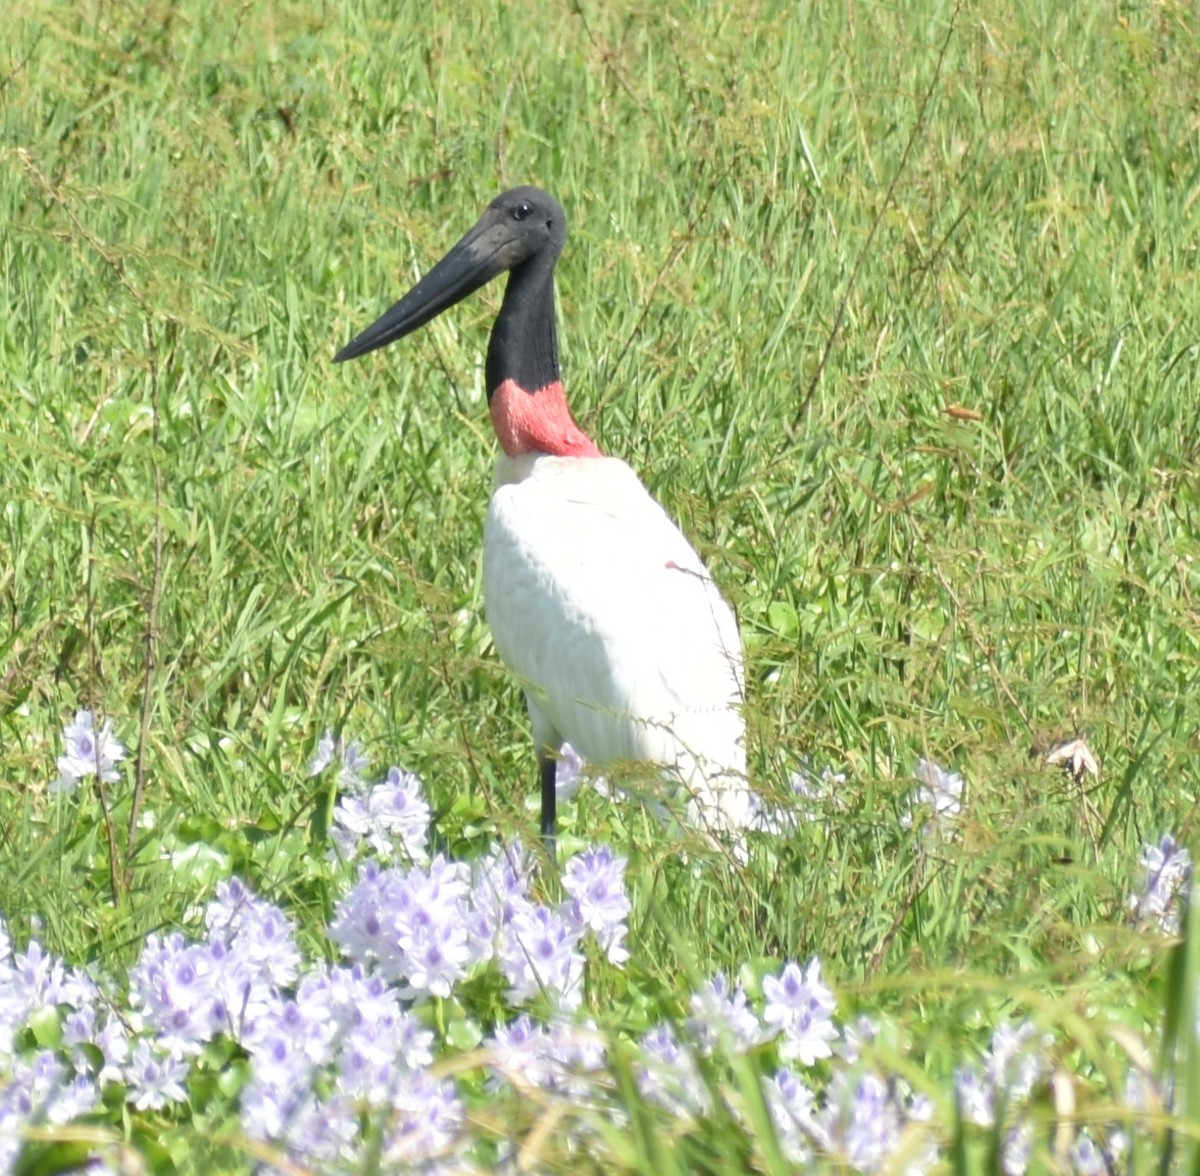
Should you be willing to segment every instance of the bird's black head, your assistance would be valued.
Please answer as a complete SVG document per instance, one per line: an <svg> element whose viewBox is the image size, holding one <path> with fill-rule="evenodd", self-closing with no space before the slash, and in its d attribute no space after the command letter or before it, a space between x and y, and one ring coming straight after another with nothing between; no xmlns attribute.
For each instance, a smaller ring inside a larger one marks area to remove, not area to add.
<svg viewBox="0 0 1200 1176"><path fill-rule="evenodd" d="M545 257L552 263L556 261L566 239L567 227L565 211L554 197L542 189L532 186L521 186L502 193L488 206L473 233L483 232L485 240L496 242L504 258L503 269L511 269L534 257Z"/></svg>
<svg viewBox="0 0 1200 1176"><path fill-rule="evenodd" d="M507 190L490 203L476 224L417 285L387 312L337 353L335 363L368 353L411 333L504 271L516 271L509 292L521 301L522 291L551 286L553 269L565 241L567 231L566 216L561 204L547 192L531 185Z"/></svg>

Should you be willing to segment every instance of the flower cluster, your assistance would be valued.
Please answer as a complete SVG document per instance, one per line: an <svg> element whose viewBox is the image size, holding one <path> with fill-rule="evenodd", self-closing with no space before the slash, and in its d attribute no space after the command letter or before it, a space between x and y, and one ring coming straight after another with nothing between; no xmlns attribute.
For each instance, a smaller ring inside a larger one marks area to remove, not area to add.
<svg viewBox="0 0 1200 1176"><path fill-rule="evenodd" d="M831 1018L836 1004L832 991L821 981L819 960L814 958L803 972L795 962L788 962L780 976L764 978L763 989L767 1002L764 1017L766 1023L781 1032L780 1056L786 1061L797 1060L810 1067L815 1061L832 1055L832 1044L839 1036Z"/></svg>
<svg viewBox="0 0 1200 1176"><path fill-rule="evenodd" d="M964 778L959 774L948 771L932 761L920 758L916 774L920 786L910 799L908 810L900 817L903 828L912 828L922 813L930 815L923 828L925 836L946 835L960 817L965 786Z"/></svg>
<svg viewBox="0 0 1200 1176"><path fill-rule="evenodd" d="M361 792L366 786L364 774L370 765L357 740L344 741L327 729L320 738L315 753L308 766L309 776L314 778L336 761L339 766L338 782L340 787L352 792Z"/></svg>
<svg viewBox="0 0 1200 1176"><path fill-rule="evenodd" d="M732 988L720 973L693 995L684 1037L669 1025L660 1025L642 1038L638 1083L644 1096L679 1116L696 1117L710 1113L715 1092L702 1075L697 1054L740 1053L774 1040L779 1058L807 1070L822 1060L833 1059L841 1035L833 1020L836 998L821 978L819 961L813 958L805 968L789 960L778 975L763 978L765 1007L760 1020L740 987ZM790 1064L781 1065L765 1085L768 1106L785 1156L795 1165L810 1166L818 1155L831 1157L861 1172L885 1170L903 1134L919 1127L924 1133L919 1151L925 1162L916 1167L919 1171L936 1161L936 1149L925 1125L933 1116L933 1105L898 1080L876 1072L861 1060L861 1045L876 1035L869 1022L845 1030L844 1063L834 1067L828 1081L811 1084Z"/></svg>
<svg viewBox="0 0 1200 1176"><path fill-rule="evenodd" d="M728 980L723 973L719 973L690 996L692 1014L686 1022L691 1037L703 1052L710 1055L720 1050L739 1052L749 1050L769 1039L771 1032L765 1029L748 1003L746 993L740 985L730 991Z"/></svg>
<svg viewBox="0 0 1200 1176"><path fill-rule="evenodd" d="M574 856L568 863L562 879L563 887L574 901L570 911L573 923L591 930L612 963L619 966L627 962L629 955L624 943L627 927L626 923L631 907L624 885L625 860L615 856L609 846L603 845Z"/></svg>
<svg viewBox="0 0 1200 1176"><path fill-rule="evenodd" d="M555 1007L574 1009L581 1001L584 960L580 945L588 930L615 964L628 959L624 944L629 903L623 884L624 862L603 845L568 862L563 884L570 898L555 907L533 902L528 895L528 866L522 848L493 850L472 869L438 855L427 870L421 867L381 869L373 860L362 866L355 888L338 904L329 935L353 960L377 968L385 978L400 985L406 998L449 995L454 986L494 959L508 982L510 998L519 1005L544 993Z"/></svg>
<svg viewBox="0 0 1200 1176"><path fill-rule="evenodd" d="M780 806L768 806L758 794L752 794L750 829L773 836L787 836L795 833L800 824L809 824L824 821L831 813L844 811L846 806L842 791L848 777L826 765L818 775L807 758L789 779L790 803Z"/></svg>
<svg viewBox="0 0 1200 1176"><path fill-rule="evenodd" d="M1031 1168L1034 1129L1027 1109L1039 1085L1048 1079L1053 1067L1053 1036L1041 1032L1029 1021L1018 1024L1004 1022L995 1029L991 1046L979 1064L957 1068L954 1081L957 1102L963 1121L992 1130L1001 1129L1000 1168L1008 1176L1020 1176ZM1120 1170L1129 1142L1122 1127L1097 1125L1078 1131L1069 1148L1070 1171L1097 1175ZM1124 1101L1130 1111L1148 1112L1151 1101L1138 1081L1126 1089Z"/></svg>
<svg viewBox="0 0 1200 1176"><path fill-rule="evenodd" d="M252 1039L245 1043L251 1060L251 1078L241 1097L242 1123L249 1137L288 1145L288 1152L308 1165L361 1164L364 1149L358 1118L364 1108L382 1132L382 1154L390 1166L422 1162L454 1153L463 1143L464 1110L456 1085L431 1073L434 1034L381 976L361 968L317 966L302 978L292 997L280 996L258 1022Z"/></svg>
<svg viewBox="0 0 1200 1176"><path fill-rule="evenodd" d="M545 1027L523 1012L510 1025L498 1025L484 1047L492 1077L489 1083L494 1090L506 1083L522 1090L534 1088L569 1099L577 1106L601 1103L603 1086L600 1081L607 1059L600 1035L593 1024L576 1025L562 1016L556 1017Z"/></svg>
<svg viewBox="0 0 1200 1176"><path fill-rule="evenodd" d="M44 950L35 940L29 943L24 952L14 950L5 922L0 918L0 1069L7 1070L7 1081L0 1090L0 1171L12 1171L21 1151L21 1126L33 1122L62 1125L99 1108L102 1073L110 1064L106 1057L98 1064L89 1046L110 1036L110 1021L106 1016L103 1032L95 1032L101 995L95 981ZM16 1051L16 1037L32 1020L61 1010L64 1018L63 1045L72 1061L49 1049L39 1049L25 1056ZM113 1053L120 1055L119 1043Z"/></svg>
<svg viewBox="0 0 1200 1176"><path fill-rule="evenodd" d="M308 767L310 776L319 775L335 761L339 763L338 786L341 794L334 810L330 834L332 859L351 860L364 850L386 860L399 859L420 864L428 863L428 831L431 810L424 796L422 782L417 775L395 766L389 768L384 780L371 785L365 777L371 763L355 740L344 743L326 730Z"/></svg>
<svg viewBox="0 0 1200 1176"><path fill-rule="evenodd" d="M434 996L447 997L456 984L465 978L473 965L487 958L490 948L473 931L469 901L470 871L463 863L451 863L439 854L426 871L420 867L383 869L372 859L360 868L358 883L338 905L328 934L352 960L376 968L387 981L401 984L404 997Z"/></svg>
<svg viewBox="0 0 1200 1176"><path fill-rule="evenodd" d="M126 747L115 738L112 720L106 720L98 734L95 729L91 710L81 710L76 713L74 722L65 726L63 733L66 751L57 761L59 775L50 785L50 792L63 793L75 791L83 778L95 776L108 783L116 782L120 777L115 765L126 756Z"/></svg>
<svg viewBox="0 0 1200 1176"><path fill-rule="evenodd" d="M6 931L0 939L0 1061L13 1055L17 1033L41 1012L60 1014L62 1049L14 1057L0 1101L0 1171L9 1171L19 1152L22 1123L63 1124L99 1108L105 1086L123 1087L125 1100L137 1111L157 1111L186 1101L192 1068L206 1045L221 1035L241 1045L249 1059L249 1077L241 1096L242 1124L249 1137L283 1144L306 1164L360 1166L365 1151L360 1121L364 1108L379 1119L385 1162L396 1168L451 1154L459 1145L466 1116L455 1086L432 1073L434 1035L383 976L360 967L329 967L321 962L303 972L288 918L236 881L223 885L205 912L206 939L189 941L179 934L151 935L130 977L129 1008L118 1018L96 984L31 943L24 953L11 951Z"/></svg>
<svg viewBox="0 0 1200 1176"><path fill-rule="evenodd" d="M1017 1026L1007 1023L1000 1025L994 1033L991 1049L985 1054L982 1067L968 1066L960 1067L955 1073L955 1088L962 1116L967 1121L983 1127L992 1127L996 1124L997 1105L1012 1107L1027 1101L1038 1083L1050 1071L1050 1061L1047 1050L1052 1041L1039 1033L1031 1022L1026 1021Z"/></svg>
<svg viewBox="0 0 1200 1176"><path fill-rule="evenodd" d="M1129 902L1137 926L1149 926L1166 935L1174 935L1179 931L1181 907L1184 892L1192 876L1192 861L1187 849L1179 846L1171 834L1165 833L1157 844L1143 847L1140 863L1143 874L1142 886L1138 893L1130 895Z"/></svg>
<svg viewBox="0 0 1200 1176"><path fill-rule="evenodd" d="M35 938L19 951L0 920L0 1173L22 1162L22 1130L110 1113L118 1103L166 1121L201 1091L196 1070L237 1045L237 1111L244 1135L309 1170L472 1171L475 1141L466 1102L477 1091L563 1100L583 1115L576 1147L595 1123L620 1113L606 1038L581 1011L587 956L624 966L631 904L625 885L626 862L607 845L592 846L564 863L561 902L535 901L531 858L520 845L495 847L471 864L428 855L428 809L418 778L395 768L377 785L366 783L367 762L354 742L342 747L327 734L311 767L319 772L338 760L343 795L333 836L343 854L374 850L337 906L328 933L348 962L306 961L289 916L236 879L221 883L204 909L198 935L151 933L130 973L126 996L48 953ZM864 1017L839 1025L836 999L816 956L804 964L792 959L762 977L760 1002L719 972L688 996L679 1019L656 1023L633 1042L632 1076L642 1097L672 1115L693 1120L710 1114L724 1100L728 1058L752 1051L766 1064L765 1101L786 1160L803 1168L829 1161L860 1173L892 1170L923 1171L939 1164L932 1103L878 1063L895 1029ZM953 1089L960 1119L999 1140L998 1166L1009 1175L1032 1169L1037 1118L1028 1111L1055 1067L1053 1039L1026 1022L1000 1024L980 1062L956 1069ZM460 1085L434 1065L452 1039L443 1022L466 981L486 971L502 979L515 1016L484 1033L460 1021L466 1041L479 1042L485 1082ZM1177 931L1179 898L1191 879L1191 857L1168 835L1142 852L1143 886L1130 901L1138 924ZM1055 1145L1072 1171L1099 1174L1125 1165L1131 1145L1124 1128L1091 1121L1071 1134L1060 1124ZM67 731L62 773L107 772L124 753L107 723L99 736L85 711ZM962 779L922 760L920 802L939 821L952 821L961 808ZM1161 1111L1165 1098L1142 1071L1133 1070L1123 1098L1126 1109L1145 1115ZM796 796L835 803L828 786L807 775ZM779 827L810 817L801 802Z"/></svg>
<svg viewBox="0 0 1200 1176"><path fill-rule="evenodd" d="M216 899L205 910L208 939L190 944L179 932L164 937L151 933L130 978L130 1003L161 1053L175 1060L198 1056L209 1042L221 1033L242 1044L255 1038L260 1019L269 1013L279 991L297 980L301 962L290 921L277 908L253 896L237 879L218 886Z"/></svg>
<svg viewBox="0 0 1200 1176"><path fill-rule="evenodd" d="M423 864L428 862L428 832L430 809L424 797L420 778L397 767L390 767L384 781L367 787L361 795L346 794L340 798L334 812L334 821L330 833L335 853L344 859L351 859L362 849L389 860L399 856L409 861Z"/></svg>

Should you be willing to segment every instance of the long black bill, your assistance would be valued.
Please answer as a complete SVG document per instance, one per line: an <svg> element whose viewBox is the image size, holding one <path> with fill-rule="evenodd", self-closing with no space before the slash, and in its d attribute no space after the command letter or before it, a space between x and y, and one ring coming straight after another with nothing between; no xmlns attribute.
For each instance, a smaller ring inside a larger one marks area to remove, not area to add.
<svg viewBox="0 0 1200 1176"><path fill-rule="evenodd" d="M466 297L520 260L515 248L518 244L502 223L485 214L484 218L469 232L402 298L374 323L342 348L334 357L334 362L340 363L369 353L411 333Z"/></svg>

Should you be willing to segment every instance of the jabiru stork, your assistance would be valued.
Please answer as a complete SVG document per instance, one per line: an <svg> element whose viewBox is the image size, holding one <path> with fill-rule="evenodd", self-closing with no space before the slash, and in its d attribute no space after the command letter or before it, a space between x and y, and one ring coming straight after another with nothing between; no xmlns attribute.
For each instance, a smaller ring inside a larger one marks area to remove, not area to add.
<svg viewBox="0 0 1200 1176"><path fill-rule="evenodd" d="M688 790L687 819L711 831L736 832L748 824L751 805L745 770L742 649L735 617L697 553L625 462L604 455L571 416L561 382L556 332L554 272L568 229L561 203L540 188L524 186L504 192L489 205L478 222L404 297L335 355L338 363L372 352L416 330L506 270L510 275L487 348L486 379L490 416L501 446L485 525L483 565L485 607L496 650L524 687L540 769L542 835L553 855L556 820L556 764L564 740L593 765L622 760L645 761L667 768Z"/></svg>

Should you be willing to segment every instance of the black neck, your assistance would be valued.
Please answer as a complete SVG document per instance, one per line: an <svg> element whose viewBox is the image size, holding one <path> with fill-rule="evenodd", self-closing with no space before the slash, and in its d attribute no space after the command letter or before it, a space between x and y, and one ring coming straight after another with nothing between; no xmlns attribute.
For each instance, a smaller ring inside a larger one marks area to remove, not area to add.
<svg viewBox="0 0 1200 1176"><path fill-rule="evenodd" d="M495 390L508 378L530 393L560 380L555 321L554 272L557 251L544 250L520 264L511 271L500 311L492 330L487 353L486 374L489 401Z"/></svg>

